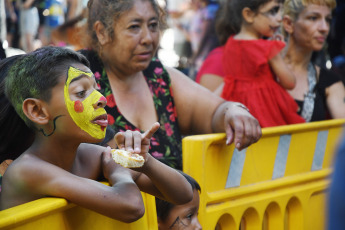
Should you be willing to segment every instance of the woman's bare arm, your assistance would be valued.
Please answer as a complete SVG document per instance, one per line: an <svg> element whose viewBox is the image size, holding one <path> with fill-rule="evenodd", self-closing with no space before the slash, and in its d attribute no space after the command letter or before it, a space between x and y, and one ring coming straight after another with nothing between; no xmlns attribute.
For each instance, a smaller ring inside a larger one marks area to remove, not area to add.
<svg viewBox="0 0 345 230"><path fill-rule="evenodd" d="M331 115L333 119L341 118L345 118L345 88L342 82L340 81L326 88L327 105L329 109Z"/></svg>
<svg viewBox="0 0 345 230"><path fill-rule="evenodd" d="M231 102L227 102L218 96L193 81L177 70L171 68L167 68L171 78L175 104L178 116L181 132L186 135L191 134L203 134L217 132L226 132L227 136L227 143L230 144L235 140L237 145L240 149L244 148L257 141L261 136L261 129L257 120L246 110L241 107L236 103Z"/></svg>

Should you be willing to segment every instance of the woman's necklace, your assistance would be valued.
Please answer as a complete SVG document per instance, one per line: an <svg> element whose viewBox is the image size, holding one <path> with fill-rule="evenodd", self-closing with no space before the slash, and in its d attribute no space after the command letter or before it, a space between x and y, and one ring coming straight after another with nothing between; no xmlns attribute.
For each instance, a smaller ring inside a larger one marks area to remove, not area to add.
<svg viewBox="0 0 345 230"><path fill-rule="evenodd" d="M316 70L314 65L310 62L309 61L308 68L308 90L304 95L304 99L303 108L301 114L301 115L306 121L307 122L311 121L312 116L314 109L315 99L316 95L314 91L314 90L316 83Z"/></svg>

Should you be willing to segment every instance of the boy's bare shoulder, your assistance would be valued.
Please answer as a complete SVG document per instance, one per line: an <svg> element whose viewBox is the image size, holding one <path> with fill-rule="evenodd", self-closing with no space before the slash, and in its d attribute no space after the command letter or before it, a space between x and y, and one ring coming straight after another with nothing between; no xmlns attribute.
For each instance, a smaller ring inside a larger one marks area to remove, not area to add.
<svg viewBox="0 0 345 230"><path fill-rule="evenodd" d="M53 165L41 159L34 155L30 154L23 153L19 158L12 162L5 172L4 177L4 184L6 181L10 181L12 185L16 186L17 183L25 188L34 187L38 183L40 183L39 178L49 175L49 170Z"/></svg>
<svg viewBox="0 0 345 230"><path fill-rule="evenodd" d="M102 157L101 157L103 152L105 151L105 147L93 144L82 143L78 148L77 153L76 159L73 171L74 174L83 177L93 179L97 179L99 176L101 172L102 162L101 164Z"/></svg>
<svg viewBox="0 0 345 230"><path fill-rule="evenodd" d="M5 172L3 176L2 185L1 206L0 208L3 209L11 207L37 199L43 197L47 194L48 181L52 180L60 175L62 170L55 166L41 159L36 156L31 154L27 154L23 153L19 158L12 162Z"/></svg>
<svg viewBox="0 0 345 230"><path fill-rule="evenodd" d="M105 147L94 144L83 143L78 147L77 154L77 159L84 161L87 160L94 160L100 158L100 157L103 151L104 153Z"/></svg>
<svg viewBox="0 0 345 230"><path fill-rule="evenodd" d="M78 148L78 154L88 154L96 152L103 152L105 148L106 147L94 144L86 143L81 143Z"/></svg>

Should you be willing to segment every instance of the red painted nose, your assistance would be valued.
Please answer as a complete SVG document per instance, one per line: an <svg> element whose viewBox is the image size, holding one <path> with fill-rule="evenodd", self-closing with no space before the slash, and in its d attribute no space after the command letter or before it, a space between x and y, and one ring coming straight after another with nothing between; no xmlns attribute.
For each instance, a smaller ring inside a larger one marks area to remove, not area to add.
<svg viewBox="0 0 345 230"><path fill-rule="evenodd" d="M103 101L107 102L107 100L103 95L99 100L99 101Z"/></svg>
<svg viewBox="0 0 345 230"><path fill-rule="evenodd" d="M102 108L104 108L106 106L107 102L106 98L103 96L101 96L97 102L98 103L96 103L93 105L95 109Z"/></svg>

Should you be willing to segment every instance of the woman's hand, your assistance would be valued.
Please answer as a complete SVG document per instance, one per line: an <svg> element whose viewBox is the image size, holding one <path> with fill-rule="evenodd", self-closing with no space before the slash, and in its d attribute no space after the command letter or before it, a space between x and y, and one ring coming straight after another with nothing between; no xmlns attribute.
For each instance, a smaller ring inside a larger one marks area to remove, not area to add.
<svg viewBox="0 0 345 230"><path fill-rule="evenodd" d="M234 142L237 149L241 150L256 142L260 139L262 134L260 125L258 121L251 115L246 107L240 103L232 102L225 102L219 106L217 110L213 119L214 119L215 124L223 115L224 127L227 137L226 145L228 145Z"/></svg>

